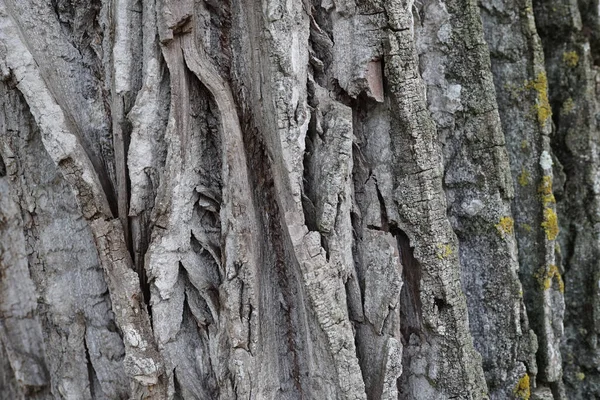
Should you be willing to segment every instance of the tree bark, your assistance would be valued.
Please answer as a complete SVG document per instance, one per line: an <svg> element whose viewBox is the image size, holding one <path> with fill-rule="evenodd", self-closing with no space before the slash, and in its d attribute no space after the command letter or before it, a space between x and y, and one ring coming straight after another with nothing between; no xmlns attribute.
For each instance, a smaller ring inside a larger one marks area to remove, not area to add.
<svg viewBox="0 0 600 400"><path fill-rule="evenodd" d="M0 0L0 399L522 399L555 400L600 398L600 84L600 10L597 0L421 0L225 0Z"/></svg>

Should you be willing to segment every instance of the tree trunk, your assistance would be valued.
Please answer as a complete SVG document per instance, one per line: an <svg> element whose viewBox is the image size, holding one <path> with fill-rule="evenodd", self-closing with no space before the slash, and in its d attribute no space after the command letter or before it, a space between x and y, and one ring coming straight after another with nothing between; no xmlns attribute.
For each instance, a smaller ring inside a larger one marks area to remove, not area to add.
<svg viewBox="0 0 600 400"><path fill-rule="evenodd" d="M600 15L598 0L422 0L171 0L0 0L0 399L523 399L554 400L600 398L600 72Z"/></svg>

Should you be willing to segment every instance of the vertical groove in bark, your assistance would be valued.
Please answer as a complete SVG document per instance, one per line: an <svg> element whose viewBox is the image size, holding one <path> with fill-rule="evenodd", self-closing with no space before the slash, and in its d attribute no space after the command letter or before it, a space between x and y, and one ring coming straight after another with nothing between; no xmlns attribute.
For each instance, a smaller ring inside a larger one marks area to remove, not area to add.
<svg viewBox="0 0 600 400"><path fill-rule="evenodd" d="M142 79L142 68L141 64L143 48L142 41L143 32L142 23L143 8L140 0L118 0L108 12L112 14L108 17L111 23L112 42L110 51L112 70L107 72L106 82L110 82L110 89L111 97L110 102L112 135L115 163L116 184L115 188L117 205L117 215L121 222L127 245L133 258L134 254L129 217L130 182L128 177L127 162L127 154L131 136L131 123L127 115L131 110Z"/></svg>
<svg viewBox="0 0 600 400"><path fill-rule="evenodd" d="M150 304L150 290L146 274L144 258L150 242L152 232L156 222L152 216L155 205L155 200L165 164L166 150L164 143L170 104L170 76L160 50L157 35L156 7L154 1L144 1L141 15L144 15L142 51L143 57L142 86L128 115L132 127L127 162L128 177L130 184L129 208L127 214L131 223L133 257L146 303ZM142 153L140 149L147 149Z"/></svg>

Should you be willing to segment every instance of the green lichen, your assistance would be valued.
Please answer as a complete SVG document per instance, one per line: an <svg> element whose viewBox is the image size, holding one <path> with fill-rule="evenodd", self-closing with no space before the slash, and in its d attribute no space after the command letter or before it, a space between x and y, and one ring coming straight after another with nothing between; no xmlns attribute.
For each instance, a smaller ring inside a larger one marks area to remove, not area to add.
<svg viewBox="0 0 600 400"><path fill-rule="evenodd" d="M556 239L559 233L558 219L556 212L552 208L546 207L543 212L544 216L544 219L541 225L544 230L546 234L547 239L552 241Z"/></svg>
<svg viewBox="0 0 600 400"><path fill-rule="evenodd" d="M526 88L534 90L537 94L536 103L534 106L535 113L536 112L538 121L541 126L545 125L549 118L551 117L552 113L548 98L548 94L547 89L548 88L547 79L545 72L540 72L533 81L531 81L526 84Z"/></svg>
<svg viewBox="0 0 600 400"><path fill-rule="evenodd" d="M529 145L527 141L528 140L522 140L520 146L521 144L521 150L523 150L523 151L528 149Z"/></svg>
<svg viewBox="0 0 600 400"><path fill-rule="evenodd" d="M534 274L540 285L543 290L549 290L552 286L552 282L555 281L557 282L559 291L564 294L565 288L564 282L560 273L556 265L553 264L548 266L548 268L542 268L538 273Z"/></svg>
<svg viewBox="0 0 600 400"><path fill-rule="evenodd" d="M530 398L531 393L530 388L530 379L527 373L518 381L516 388L515 386L514 393L516 398L522 400L529 400Z"/></svg>
<svg viewBox="0 0 600 400"><path fill-rule="evenodd" d="M577 380L582 381L585 379L585 374L583 372L579 372L575 374Z"/></svg>
<svg viewBox="0 0 600 400"><path fill-rule="evenodd" d="M528 233L529 233L533 230L532 226L526 223L524 223L523 225L522 223L522 228Z"/></svg>
<svg viewBox="0 0 600 400"><path fill-rule="evenodd" d="M561 109L561 113L567 115L567 114L571 114L573 112L575 105L573 100L570 96L563 104Z"/></svg>
<svg viewBox="0 0 600 400"><path fill-rule="evenodd" d="M577 66L579 61L579 57L576 51L569 51L571 52L567 52L563 53L563 61L568 67L573 68Z"/></svg>
<svg viewBox="0 0 600 400"><path fill-rule="evenodd" d="M437 246L438 248L437 257L442 260L448 258L453 252L452 247L448 244L438 244Z"/></svg>
<svg viewBox="0 0 600 400"><path fill-rule="evenodd" d="M500 219L499 223L495 225L498 231L503 237L506 235L511 235L514 231L514 221L511 217L505 216Z"/></svg>
<svg viewBox="0 0 600 400"><path fill-rule="evenodd" d="M542 181L538 188L538 193L540 194L543 205L547 207L556 202L552 189L552 177L547 175L542 177Z"/></svg>
<svg viewBox="0 0 600 400"><path fill-rule="evenodd" d="M530 173L524 168L523 167L521 174L519 174L518 179L518 183L523 187L527 186L529 184L530 180Z"/></svg>

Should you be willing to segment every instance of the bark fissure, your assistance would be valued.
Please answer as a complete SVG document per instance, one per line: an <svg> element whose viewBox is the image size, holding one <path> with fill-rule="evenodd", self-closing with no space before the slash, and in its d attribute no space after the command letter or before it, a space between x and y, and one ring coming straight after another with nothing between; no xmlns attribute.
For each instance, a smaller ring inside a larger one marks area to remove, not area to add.
<svg viewBox="0 0 600 400"><path fill-rule="evenodd" d="M400 311L402 338L403 337L405 346L409 344L413 334L421 340L423 333L422 310L420 295L421 268L418 262L415 258L407 235L401 229L393 228L393 234L397 241L403 267L402 269L403 287L400 296L400 302L401 306ZM434 298L434 303L440 300Z"/></svg>

